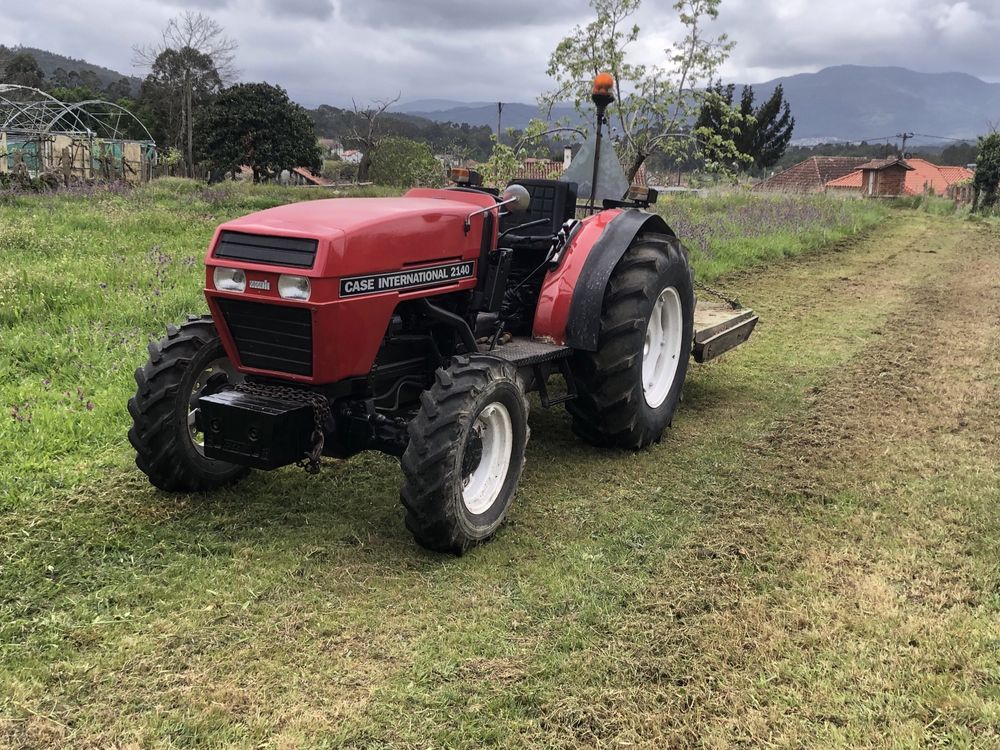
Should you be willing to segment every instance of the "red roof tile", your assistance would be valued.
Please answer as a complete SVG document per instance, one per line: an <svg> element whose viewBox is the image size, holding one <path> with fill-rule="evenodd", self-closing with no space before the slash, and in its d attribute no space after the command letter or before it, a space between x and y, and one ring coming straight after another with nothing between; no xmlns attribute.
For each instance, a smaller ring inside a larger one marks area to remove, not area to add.
<svg viewBox="0 0 1000 750"><path fill-rule="evenodd" d="M562 161L552 161L530 157L523 160L520 168L515 173L512 179L558 179L564 170ZM644 163L639 169L631 184L647 187L647 173Z"/></svg>
<svg viewBox="0 0 1000 750"><path fill-rule="evenodd" d="M880 170L897 165L902 167L903 169L910 170L914 169L908 162L897 157L882 159L875 159L861 165L858 169L865 170Z"/></svg>
<svg viewBox="0 0 1000 750"><path fill-rule="evenodd" d="M557 179L561 174L563 170L563 162L534 159L525 159L518 170L514 174L513 179Z"/></svg>
<svg viewBox="0 0 1000 750"><path fill-rule="evenodd" d="M844 157L816 156L799 163L755 185L754 190L788 192L821 192L828 182L851 172L867 161L867 157Z"/></svg>
<svg viewBox="0 0 1000 750"><path fill-rule="evenodd" d="M940 167L923 159L912 158L905 161L912 169L906 173L904 192L909 195L923 195L930 187L937 195L944 195L948 187L953 184L973 177L972 171L963 167ZM862 173L860 169L840 178L827 182L826 187L833 189L851 189L860 190L862 186Z"/></svg>

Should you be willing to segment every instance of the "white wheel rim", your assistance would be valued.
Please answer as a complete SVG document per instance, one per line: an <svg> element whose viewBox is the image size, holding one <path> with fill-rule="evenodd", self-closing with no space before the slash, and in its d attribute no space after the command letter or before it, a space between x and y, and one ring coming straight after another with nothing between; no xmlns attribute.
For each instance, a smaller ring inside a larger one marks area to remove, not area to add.
<svg viewBox="0 0 1000 750"><path fill-rule="evenodd" d="M204 435L197 427L196 421L199 409L198 402L203 390L212 376L218 373L224 373L229 383L233 384L243 381L243 376L237 372L228 358L224 357L212 361L199 374L194 383L189 398L187 421L189 436L196 450L200 453L204 454Z"/></svg>
<svg viewBox="0 0 1000 750"><path fill-rule="evenodd" d="M674 382L680 361L682 340L683 318L680 295L674 287L667 287L660 294L655 303L646 327L642 365L642 379L644 398L649 407L658 408L666 399Z"/></svg>
<svg viewBox="0 0 1000 750"><path fill-rule="evenodd" d="M513 430L511 417L507 409L502 403L494 402L486 406L477 417L472 428L482 443L482 456L477 465L467 476L463 477L463 502L470 513L477 515L484 513L492 507L503 489L511 459L513 448Z"/></svg>

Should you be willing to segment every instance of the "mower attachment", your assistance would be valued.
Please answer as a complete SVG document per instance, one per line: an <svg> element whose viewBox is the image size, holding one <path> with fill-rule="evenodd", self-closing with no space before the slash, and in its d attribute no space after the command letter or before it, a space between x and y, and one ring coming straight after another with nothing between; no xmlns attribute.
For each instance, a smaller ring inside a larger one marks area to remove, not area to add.
<svg viewBox="0 0 1000 750"><path fill-rule="evenodd" d="M727 304L705 302L698 300L694 314L694 337L692 354L695 360L700 363L713 359L746 341L754 330L759 318L751 309L734 309Z"/></svg>
<svg viewBox="0 0 1000 750"><path fill-rule="evenodd" d="M274 469L294 463L303 458L310 449L314 421L313 408L310 404L279 400L233 390L226 390L199 399L198 425L205 436L204 453L206 457L261 469Z"/></svg>

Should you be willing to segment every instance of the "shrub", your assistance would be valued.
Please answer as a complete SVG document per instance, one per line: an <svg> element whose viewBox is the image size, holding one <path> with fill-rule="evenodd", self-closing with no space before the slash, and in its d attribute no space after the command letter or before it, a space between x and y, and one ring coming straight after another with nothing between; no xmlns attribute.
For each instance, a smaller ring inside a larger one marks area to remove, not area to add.
<svg viewBox="0 0 1000 750"><path fill-rule="evenodd" d="M998 199L998 186L1000 186L1000 132L995 132L979 139L979 151L976 162L976 170L974 178L974 183L975 194L973 202L973 211L982 210L991 210L996 206Z"/></svg>
<svg viewBox="0 0 1000 750"><path fill-rule="evenodd" d="M435 158L426 144L402 137L389 137L374 151L370 173L371 180L376 184L404 188L419 186L439 186L443 184L445 176L443 167Z"/></svg>

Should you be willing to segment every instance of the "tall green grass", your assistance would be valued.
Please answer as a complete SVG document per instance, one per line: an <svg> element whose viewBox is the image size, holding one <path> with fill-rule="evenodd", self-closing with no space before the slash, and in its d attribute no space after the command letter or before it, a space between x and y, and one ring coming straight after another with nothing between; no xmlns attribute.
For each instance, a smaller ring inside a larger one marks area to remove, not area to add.
<svg viewBox="0 0 1000 750"><path fill-rule="evenodd" d="M865 231L885 219L891 210L883 203L850 197L820 194L816 195L768 194L743 191L710 193L706 196L692 194L664 197L657 206L657 210L687 246L697 279L710 282L733 271L756 267L812 251Z"/></svg>
<svg viewBox="0 0 1000 750"><path fill-rule="evenodd" d="M55 487L68 487L84 475L94 475L120 457L124 406L134 386L131 373L145 359L147 342L162 336L165 325L204 310L202 259L214 228L226 219L291 201L331 197L327 190L227 183L210 186L182 179L163 179L136 190L9 196L0 209L0 401L0 504L23 504ZM882 204L818 197L735 195L670 198L657 207L691 248L697 277L712 281L722 274L812 250L873 225L887 214ZM349 191L350 195L392 195L393 189L365 188Z"/></svg>

